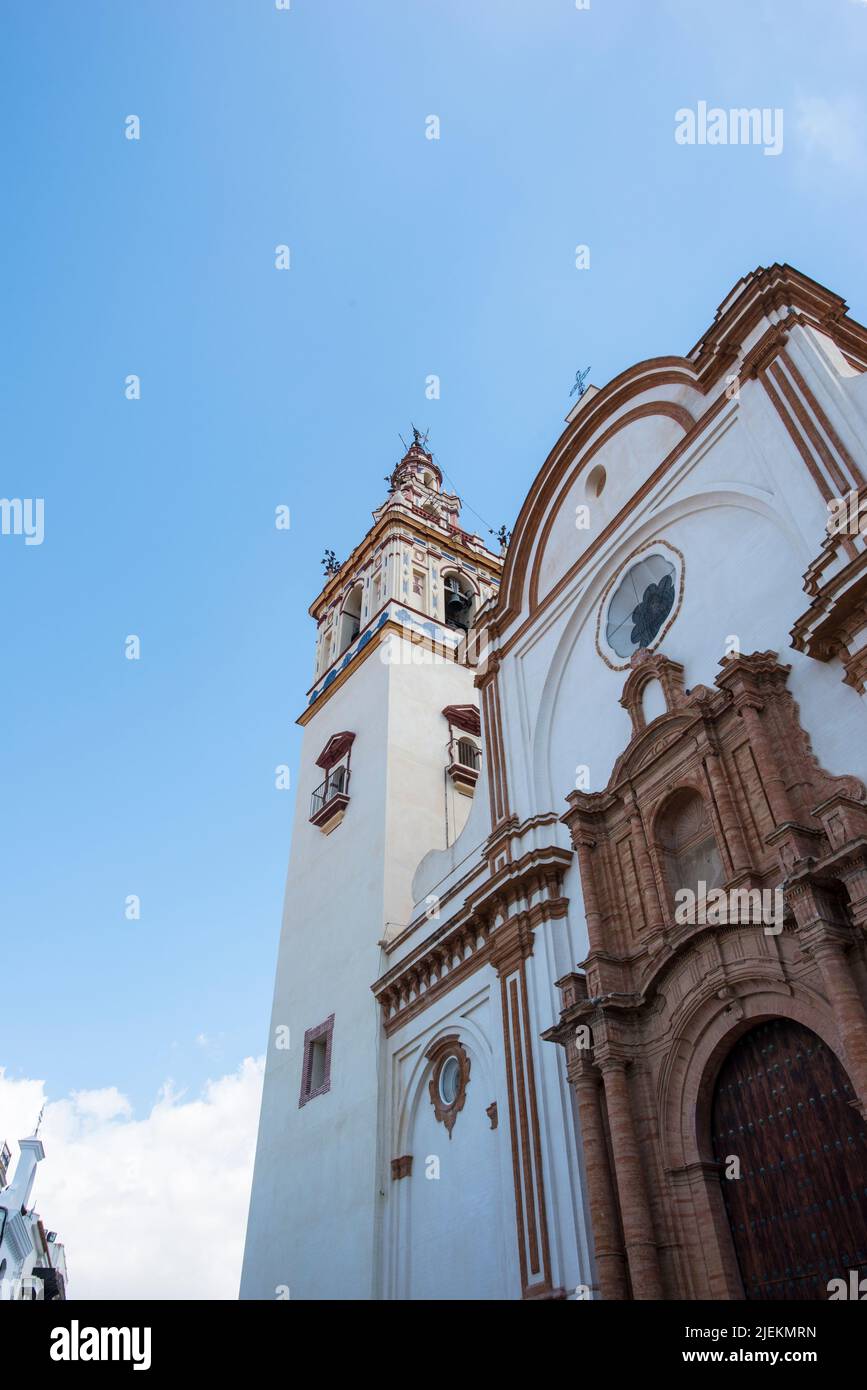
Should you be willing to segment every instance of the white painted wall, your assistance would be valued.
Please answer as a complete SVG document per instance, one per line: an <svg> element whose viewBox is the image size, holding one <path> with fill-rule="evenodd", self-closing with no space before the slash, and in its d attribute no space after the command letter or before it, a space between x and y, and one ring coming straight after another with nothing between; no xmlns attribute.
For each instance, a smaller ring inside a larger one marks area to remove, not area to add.
<svg viewBox="0 0 867 1390"><path fill-rule="evenodd" d="M493 970L485 968L392 1038L388 1045L390 1087L383 1121L392 1146L385 1145L382 1181L385 1194L381 1296L390 1299L504 1299L521 1295L514 1230L510 1141L501 1075L502 1053L499 1040L499 985ZM428 1087L432 1070L423 1053L443 1034L457 1034L470 1058L470 1076L464 1108L457 1115L451 1136L436 1118ZM390 1156L413 1154L412 1176L396 1181L390 1179ZM486 1109L500 1095L499 1127L492 1129Z"/></svg>
<svg viewBox="0 0 867 1390"><path fill-rule="evenodd" d="M684 553L685 577L682 607L659 649L685 667L685 687L713 683L729 637L736 635L744 652L772 649L792 668L789 685L820 761L830 772L867 776L867 745L863 739L864 701L842 682L840 663L821 664L791 649L788 633L807 603L802 577L823 539L827 511L807 471L758 384L749 381L729 410L711 448L699 445L615 535L586 573L581 573L512 658L520 705L504 713L511 779L520 797L522 788L534 788L517 808L521 818L537 809L563 810L579 764L589 767L589 790L603 789L631 734L630 719L618 703L628 671L608 669L596 649L596 624L603 593L631 552L651 539L662 538ZM576 558L564 532L554 529L546 565L551 574L564 574Z"/></svg>
<svg viewBox="0 0 867 1390"><path fill-rule="evenodd" d="M448 704L474 702L473 672L431 653L397 637L386 661L378 649L368 656L326 700L305 728L297 781L298 787L241 1293L246 1298L275 1298L278 1287L287 1285L293 1298L369 1298L374 1282L374 1241L378 1203L377 1134L380 1069L380 1022L371 986L384 968L380 940L408 923L412 906L411 881L419 860L429 848L445 846L447 722L440 711ZM314 762L331 736L346 729L356 733L351 755L350 802L343 822L328 836L308 822L310 794L325 775ZM330 1091L299 1108L304 1033L335 1014ZM291 1049L282 1052L273 1045L280 1025L290 1027Z"/></svg>

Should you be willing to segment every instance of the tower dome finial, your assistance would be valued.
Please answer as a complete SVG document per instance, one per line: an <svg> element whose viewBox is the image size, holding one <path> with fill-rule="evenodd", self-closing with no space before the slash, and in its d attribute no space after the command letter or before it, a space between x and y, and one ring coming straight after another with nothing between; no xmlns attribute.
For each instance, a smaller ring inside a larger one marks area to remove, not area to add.
<svg viewBox="0 0 867 1390"><path fill-rule="evenodd" d="M430 434L429 430L422 431L412 424L413 441L407 446L403 436L399 436L406 452L395 467L389 479L391 493L415 481L438 492L442 485L442 474L427 446Z"/></svg>

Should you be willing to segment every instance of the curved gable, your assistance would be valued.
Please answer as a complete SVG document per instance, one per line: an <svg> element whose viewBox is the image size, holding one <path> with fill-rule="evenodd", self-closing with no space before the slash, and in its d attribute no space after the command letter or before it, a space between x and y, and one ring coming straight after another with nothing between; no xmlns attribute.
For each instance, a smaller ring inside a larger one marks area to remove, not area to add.
<svg viewBox="0 0 867 1390"><path fill-rule="evenodd" d="M500 608L495 619L500 630L521 612L532 613L546 595L641 491L656 469L691 430L704 407L704 392L692 364L685 358L667 357L641 362L619 376L581 407L550 453L530 490L516 524L503 573ZM600 497L587 496L587 478L600 466L605 469L606 483ZM590 524L581 530L576 524L576 506L589 507Z"/></svg>
<svg viewBox="0 0 867 1390"><path fill-rule="evenodd" d="M867 331L848 317L845 301L785 263L757 268L737 282L716 312L713 322L687 356L664 356L641 362L619 375L601 391L581 401L536 478L514 527L502 580L499 602L491 627L493 637L503 633L522 612L528 617L558 585L558 561L544 550L558 524L556 512L578 503L568 491L589 474L593 451L598 465L602 451L610 451L614 478L622 468L617 449L627 457L641 448L646 457L645 489L651 477L694 432L698 421L724 402L724 378L736 365L741 378L757 374L783 345L791 327L797 323L824 333L859 371L867 364ZM572 534L573 569L591 545L574 547ZM652 422L655 417L659 429L653 438Z"/></svg>

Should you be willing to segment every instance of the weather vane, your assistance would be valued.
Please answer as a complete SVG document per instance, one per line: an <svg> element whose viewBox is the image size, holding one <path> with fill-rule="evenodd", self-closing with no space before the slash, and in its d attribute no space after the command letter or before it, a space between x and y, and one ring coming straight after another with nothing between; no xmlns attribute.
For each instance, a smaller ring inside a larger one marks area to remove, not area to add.
<svg viewBox="0 0 867 1390"><path fill-rule="evenodd" d="M576 377L575 382L569 394L571 398L577 391L578 399L584 396L586 389L585 381L589 375L591 368L589 367L583 371L576 372Z"/></svg>

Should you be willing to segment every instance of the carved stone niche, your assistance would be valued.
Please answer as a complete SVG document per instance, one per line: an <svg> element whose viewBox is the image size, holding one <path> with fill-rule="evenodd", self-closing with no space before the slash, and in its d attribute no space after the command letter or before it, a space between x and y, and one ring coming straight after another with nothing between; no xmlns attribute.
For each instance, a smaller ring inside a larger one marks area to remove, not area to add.
<svg viewBox="0 0 867 1390"><path fill-rule="evenodd" d="M651 652L643 648L633 654L631 661L632 670L625 684L619 702L630 714L634 733L640 732L647 724L643 704L646 690L653 681L658 681L669 713L682 702L684 687L684 669L682 665L671 660L658 652Z"/></svg>
<svg viewBox="0 0 867 1390"><path fill-rule="evenodd" d="M437 1121L444 1124L450 1140L457 1116L464 1107L470 1074L470 1059L457 1034L450 1034L439 1038L429 1047L424 1056L434 1065L428 1089Z"/></svg>

